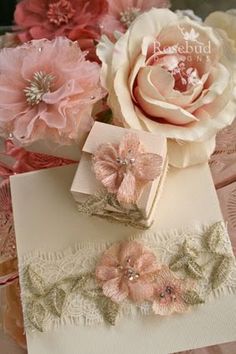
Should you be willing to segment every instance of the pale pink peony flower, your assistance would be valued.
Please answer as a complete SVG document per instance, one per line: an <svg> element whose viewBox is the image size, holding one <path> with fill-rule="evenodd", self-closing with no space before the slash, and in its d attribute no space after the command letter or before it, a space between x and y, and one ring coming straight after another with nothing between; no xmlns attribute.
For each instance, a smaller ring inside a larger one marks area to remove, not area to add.
<svg viewBox="0 0 236 354"><path fill-rule="evenodd" d="M170 1L168 0L120 0L116 1L112 0L108 0L108 14L104 16L101 22L100 22L104 33L111 36L115 30L122 32L125 32L131 24L138 16L144 12L149 10L152 8L166 8L170 7Z"/></svg>
<svg viewBox="0 0 236 354"><path fill-rule="evenodd" d="M22 30L19 34L19 39L24 42L34 39L41 39L43 38L52 39L58 36L65 36L72 40L78 40L81 48L84 49L94 50L94 40L98 40L100 37L100 28L98 24L99 19L107 12L107 0L40 0L24 0L17 3L15 14L15 22Z"/></svg>
<svg viewBox="0 0 236 354"><path fill-rule="evenodd" d="M154 284L153 310L155 314L161 315L163 316L170 315L175 312L180 313L187 311L189 306L185 303L183 299L183 295L186 291L188 286L185 281L176 277L167 266L163 266L160 270Z"/></svg>
<svg viewBox="0 0 236 354"><path fill-rule="evenodd" d="M85 55L76 44L65 38L59 37L52 41L44 40L33 41L19 47L3 49L0 53L0 135L7 136L12 133L15 139L25 144L41 139L48 138L58 143L69 144L79 141L80 135L85 134L90 128L93 122L91 115L94 103L101 99L104 95L99 79L100 69L98 64L85 60Z"/></svg>
<svg viewBox="0 0 236 354"><path fill-rule="evenodd" d="M128 298L135 302L141 302L150 299L153 294L153 287L152 283L158 268L155 255L150 251L146 249L139 243L135 241L123 241L112 246L104 252L96 268L96 276L97 280L102 287L104 295L110 298L115 302L121 302Z"/></svg>
<svg viewBox="0 0 236 354"><path fill-rule="evenodd" d="M116 194L118 202L125 204L134 204L137 200L145 185L149 182L154 180L161 174L162 162L163 160L161 156L151 153L146 153L144 147L135 133L127 133L123 138L120 144L111 144L113 143L102 144L97 150L93 159L93 164L94 170L97 180L101 182L108 192Z"/></svg>

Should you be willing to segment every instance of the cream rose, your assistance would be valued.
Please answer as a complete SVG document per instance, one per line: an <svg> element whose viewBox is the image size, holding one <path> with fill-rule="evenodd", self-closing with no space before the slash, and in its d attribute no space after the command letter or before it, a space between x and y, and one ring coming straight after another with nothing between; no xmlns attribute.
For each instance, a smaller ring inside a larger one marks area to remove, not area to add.
<svg viewBox="0 0 236 354"><path fill-rule="evenodd" d="M232 122L236 112L236 102L232 93L234 85L233 75L234 71L233 62L236 58L231 52L227 51L228 58L222 49L223 39L214 29L186 18L180 18L174 13L166 9L154 9L138 17L125 34L119 38L115 44L111 43L105 36L98 45L97 53L102 62L102 81L109 94L108 102L113 112L115 123L127 127L161 133L168 137L168 151L170 164L179 167L184 167L206 161L214 150L216 132Z"/></svg>

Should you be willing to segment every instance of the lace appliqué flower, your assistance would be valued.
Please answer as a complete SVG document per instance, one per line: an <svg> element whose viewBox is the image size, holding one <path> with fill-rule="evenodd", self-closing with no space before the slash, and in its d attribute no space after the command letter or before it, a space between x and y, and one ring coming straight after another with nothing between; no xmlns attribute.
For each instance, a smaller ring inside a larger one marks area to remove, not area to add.
<svg viewBox="0 0 236 354"><path fill-rule="evenodd" d="M114 302L121 302L125 299L128 298L135 302L139 302L150 299L153 294L153 286L152 284L154 276L158 269L155 255L150 251L144 248L140 243L133 241L128 242L124 241L124 242L113 245L104 253L96 269L96 277L103 290L104 295L111 298Z"/></svg>
<svg viewBox="0 0 236 354"><path fill-rule="evenodd" d="M119 144L115 144L109 143L99 146L93 158L93 166L96 177L96 179L102 183L109 193L115 194L119 203L124 205L135 204L146 184L156 179L161 174L163 158L157 154L149 153L145 152L145 148L138 138L137 134L131 133L127 133Z"/></svg>

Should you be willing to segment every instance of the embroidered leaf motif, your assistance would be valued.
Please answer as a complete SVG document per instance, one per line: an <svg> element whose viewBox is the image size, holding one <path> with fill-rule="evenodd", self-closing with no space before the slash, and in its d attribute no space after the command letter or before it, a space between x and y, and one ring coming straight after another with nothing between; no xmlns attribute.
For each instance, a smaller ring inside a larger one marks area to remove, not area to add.
<svg viewBox="0 0 236 354"><path fill-rule="evenodd" d="M88 281L93 278L92 273L84 273L77 277L77 278L71 290L77 292L75 291L79 291L84 290L85 286L88 282Z"/></svg>
<svg viewBox="0 0 236 354"><path fill-rule="evenodd" d="M220 260L217 262L212 271L212 288L215 289L218 287L227 280L231 267L232 261L232 257L222 256Z"/></svg>
<svg viewBox="0 0 236 354"><path fill-rule="evenodd" d="M190 256L192 258L197 258L199 255L199 251L194 247L189 245L187 241L188 240L185 240L182 247L182 253L186 256Z"/></svg>
<svg viewBox="0 0 236 354"><path fill-rule="evenodd" d="M46 310L42 304L40 302L34 301L29 305L27 313L27 317L28 319L35 328L42 332L43 332L43 323L46 316L47 311Z"/></svg>
<svg viewBox="0 0 236 354"><path fill-rule="evenodd" d="M61 317L62 312L66 297L66 292L62 289L58 287L54 287L50 292L48 296L47 302L49 307L50 311L51 312L56 315L56 316Z"/></svg>
<svg viewBox="0 0 236 354"><path fill-rule="evenodd" d="M108 200L107 194L101 192L101 193L98 194L90 197L84 202L82 203L77 203L79 213L80 212L85 213L89 215L93 215L98 213L105 209L107 205L107 198Z"/></svg>
<svg viewBox="0 0 236 354"><path fill-rule="evenodd" d="M41 276L36 273L31 267L32 266L28 266L28 267L26 270L26 274L25 274L27 281L28 288L30 288L31 292L36 295L44 295L46 290L46 285L44 281Z"/></svg>
<svg viewBox="0 0 236 354"><path fill-rule="evenodd" d="M103 218L109 221L114 221L126 224L127 225L134 226L141 229L146 229L149 227L144 224L140 224L143 220L143 215L136 205L133 205L132 208L127 209L120 205L115 196L115 195L108 193L102 191L102 192L94 196L89 197L86 201L81 203L77 202L78 210L80 212L85 213L89 215L95 215L101 218ZM109 205L112 209L111 211L107 208Z"/></svg>
<svg viewBox="0 0 236 354"><path fill-rule="evenodd" d="M195 279L201 279L203 276L203 271L201 266L196 262L192 259L189 259L189 262L186 264L185 269L186 273L191 277Z"/></svg>
<svg viewBox="0 0 236 354"><path fill-rule="evenodd" d="M118 315L119 311L119 305L108 298L104 296L102 296L97 299L98 306L103 316L105 321L114 326L116 323L116 319Z"/></svg>
<svg viewBox="0 0 236 354"><path fill-rule="evenodd" d="M177 271L183 268L184 267L185 267L189 260L189 256L178 255L176 256L172 259L170 264L169 266L172 271Z"/></svg>
<svg viewBox="0 0 236 354"><path fill-rule="evenodd" d="M225 232L222 223L218 222L219 223L216 223L207 231L206 236L206 245L208 249L212 252L216 252L221 240L222 236L222 232Z"/></svg>
<svg viewBox="0 0 236 354"><path fill-rule="evenodd" d="M192 290L190 290L188 291L182 295L182 297L185 303L189 305L194 305L201 304L205 302L199 295L196 291Z"/></svg>

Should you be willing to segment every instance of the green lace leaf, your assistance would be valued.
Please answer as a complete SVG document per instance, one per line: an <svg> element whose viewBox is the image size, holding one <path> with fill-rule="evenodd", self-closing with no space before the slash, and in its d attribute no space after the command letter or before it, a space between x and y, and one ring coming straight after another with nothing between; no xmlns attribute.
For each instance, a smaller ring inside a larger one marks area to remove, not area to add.
<svg viewBox="0 0 236 354"><path fill-rule="evenodd" d="M186 256L188 256L195 259L196 258L199 256L199 250L194 247L189 245L187 241L188 240L185 240L182 247L182 253Z"/></svg>
<svg viewBox="0 0 236 354"><path fill-rule="evenodd" d="M196 262L192 259L189 259L188 263L186 264L185 269L186 273L191 277L195 279L200 279L204 276L202 267Z"/></svg>
<svg viewBox="0 0 236 354"><path fill-rule="evenodd" d="M206 246L209 251L213 252L217 252L217 249L220 243L222 236L222 230L223 232L225 231L221 222L218 222L211 226L209 230L207 232L205 238L206 242Z"/></svg>
<svg viewBox="0 0 236 354"><path fill-rule="evenodd" d="M232 257L224 256L222 256L218 262L217 261L215 265L213 268L211 278L212 286L213 290L217 288L227 280L231 268L232 262Z"/></svg>
<svg viewBox="0 0 236 354"><path fill-rule="evenodd" d="M41 303L37 301L33 301L33 302L29 304L27 313L27 317L31 324L37 329L41 332L43 332L43 326L44 320L46 316L47 312L45 308Z"/></svg>
<svg viewBox="0 0 236 354"><path fill-rule="evenodd" d="M47 287L42 277L31 268L31 266L28 266L25 274L26 282L27 286L34 295L40 296L45 294Z"/></svg>
<svg viewBox="0 0 236 354"><path fill-rule="evenodd" d="M66 292L62 289L58 287L54 287L50 292L47 297L47 301L46 302L50 312L59 317L61 317L65 301L66 297Z"/></svg>
<svg viewBox="0 0 236 354"><path fill-rule="evenodd" d="M171 261L169 266L172 271L177 271L184 268L188 262L189 260L189 256L179 255L177 255L173 257Z"/></svg>
<svg viewBox="0 0 236 354"><path fill-rule="evenodd" d="M107 194L102 192L96 195L92 196L90 196L85 202L79 203L81 202L77 202L77 207L79 212L88 214L89 215L93 215L98 213L102 211L106 208L107 204Z"/></svg>
<svg viewBox="0 0 236 354"><path fill-rule="evenodd" d="M119 304L116 303L111 300L111 299L104 296L102 296L97 298L97 304L101 313L102 314L105 321L114 326L116 324L116 320L119 312Z"/></svg>
<svg viewBox="0 0 236 354"><path fill-rule="evenodd" d="M192 290L189 290L183 294L182 297L185 303L189 305L193 305L202 304L205 302L196 291Z"/></svg>

